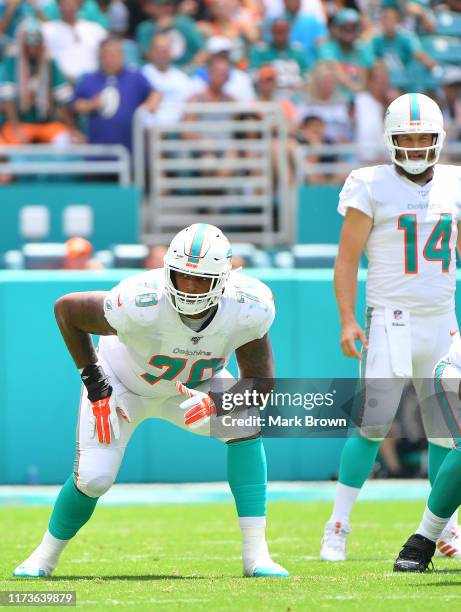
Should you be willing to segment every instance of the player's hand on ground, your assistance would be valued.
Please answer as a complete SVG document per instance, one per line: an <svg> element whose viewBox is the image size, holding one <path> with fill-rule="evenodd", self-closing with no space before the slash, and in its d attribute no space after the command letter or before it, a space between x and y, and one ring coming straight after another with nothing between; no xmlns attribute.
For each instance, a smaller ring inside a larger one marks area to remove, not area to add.
<svg viewBox="0 0 461 612"><path fill-rule="evenodd" d="M94 438L96 433L100 444L110 444L113 439L120 439L120 431L119 418L123 418L126 422L132 422L126 408L119 406L113 393L111 395L96 401L90 401L90 408L92 413L89 420L89 434L90 438Z"/></svg>
<svg viewBox="0 0 461 612"><path fill-rule="evenodd" d="M345 356L361 359L361 353L357 350L356 341L360 341L364 349L368 349L368 344L365 332L358 324L356 321L343 325L340 340L342 350Z"/></svg>
<svg viewBox="0 0 461 612"><path fill-rule="evenodd" d="M207 394L187 387L182 383L177 380L176 385L178 392L187 397L180 405L180 408L185 410L184 421L191 429L195 429L208 422L211 416L216 416L217 413L216 406L212 398Z"/></svg>

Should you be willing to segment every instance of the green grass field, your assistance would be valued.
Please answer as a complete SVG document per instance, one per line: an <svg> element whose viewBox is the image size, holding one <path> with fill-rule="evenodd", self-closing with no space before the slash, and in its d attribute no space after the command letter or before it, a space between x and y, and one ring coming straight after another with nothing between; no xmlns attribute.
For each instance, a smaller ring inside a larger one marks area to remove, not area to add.
<svg viewBox="0 0 461 612"><path fill-rule="evenodd" d="M318 562L319 540L331 507L329 503L294 503L279 502L270 504L268 538L273 557L288 568L292 576L287 579L250 579L241 577L240 538L233 507L227 504L150 506L101 507L65 552L53 578L42 580L20 580L11 578L12 569L27 556L39 541L49 515L49 509L38 507L0 509L1 538L1 590L35 589L40 590L77 590L77 609L106 610L112 605L119 610L149 610L163 605L165 609L212 610L300 610L313 609L412 610L433 610L437 607L456 609L461 601L461 561L436 559L436 571L430 574L402 575L392 573L392 563L406 537L414 530L423 507L423 502L360 502L354 510L348 562L334 564Z"/></svg>

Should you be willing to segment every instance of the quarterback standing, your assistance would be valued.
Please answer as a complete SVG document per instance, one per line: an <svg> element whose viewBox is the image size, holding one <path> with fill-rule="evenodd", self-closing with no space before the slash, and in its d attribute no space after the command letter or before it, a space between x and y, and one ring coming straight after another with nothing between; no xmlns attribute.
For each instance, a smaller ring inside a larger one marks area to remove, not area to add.
<svg viewBox="0 0 461 612"><path fill-rule="evenodd" d="M445 137L442 114L437 104L427 96L417 93L401 95L389 105L385 117L385 139L393 164L356 169L351 172L340 194L339 212L345 216L335 271L335 289L341 322L341 344L344 355L361 359L361 374L366 391L358 435L347 440L342 453L333 512L325 528L320 557L327 561L341 561L346 559L346 540L350 530L349 517L360 490L372 470L380 444L388 432L398 407L404 385L412 378L418 396L429 447L429 476L432 483L449 450L450 441L445 433L443 419L434 402L432 371L435 363L446 354L458 327L454 309L456 258L461 200L461 170L454 166L437 164ZM355 307L359 258L364 248L368 259L366 326L364 331L355 320ZM440 555L449 549L454 557L461 557L461 547L457 538L457 517L455 512L441 535ZM356 350L357 339L363 345L361 354Z"/></svg>
<svg viewBox="0 0 461 612"><path fill-rule="evenodd" d="M260 281L231 271L232 249L219 228L205 224L195 224L181 231L172 241L164 260L164 268L141 273L124 280L109 292L69 293L58 300L55 307L56 318L67 347L81 375L83 386L78 419L76 457L73 472L58 495L47 530L39 546L13 573L20 577L43 577L51 575L64 548L90 518L100 496L107 492L115 480L127 445L135 429L144 419L154 417L165 419L181 427L192 427L200 434L210 435L210 422L221 417L220 393L209 390L213 383L221 383L221 388L234 393L251 381L256 385L274 377L272 352L268 334L275 312L271 291ZM267 473L264 449L258 428L242 428L226 437L228 462L228 480L235 499L242 535L243 574L251 577L288 576L287 571L270 558L265 538ZM236 382L224 367L235 350L241 378ZM91 334L101 335L98 352L94 349Z"/></svg>

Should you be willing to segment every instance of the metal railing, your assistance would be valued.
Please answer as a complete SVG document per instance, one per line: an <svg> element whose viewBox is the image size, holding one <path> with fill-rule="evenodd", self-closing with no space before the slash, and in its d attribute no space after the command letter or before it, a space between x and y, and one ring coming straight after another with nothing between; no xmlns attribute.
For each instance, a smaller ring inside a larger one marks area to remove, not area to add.
<svg viewBox="0 0 461 612"><path fill-rule="evenodd" d="M287 143L287 127L279 105L266 103L187 103L184 108L184 120L176 124L154 125L146 129L143 124L144 112L137 112L135 117L133 154L135 183L144 191L146 197L144 242L149 243L168 242L181 227L199 220L221 227L232 240L266 246L291 243L294 235L295 201L289 182Z"/></svg>
<svg viewBox="0 0 461 612"><path fill-rule="evenodd" d="M385 153L381 159L370 162L361 159L360 150L357 144L353 143L349 144L325 144L312 146L302 145L298 145L296 152L296 168L297 184L309 183L309 177L313 175L346 175L353 170L357 168L381 163L386 164L390 164L390 158ZM461 163L461 143L455 142L445 144L440 159L440 163ZM314 163L307 158L313 156L320 156L336 157L337 161L320 162Z"/></svg>
<svg viewBox="0 0 461 612"><path fill-rule="evenodd" d="M32 145L8 145L0 146L0 172L13 176L38 175L71 175L90 176L117 175L119 184L124 185L130 184L130 156L128 151L123 145L72 145L66 146L34 144Z"/></svg>

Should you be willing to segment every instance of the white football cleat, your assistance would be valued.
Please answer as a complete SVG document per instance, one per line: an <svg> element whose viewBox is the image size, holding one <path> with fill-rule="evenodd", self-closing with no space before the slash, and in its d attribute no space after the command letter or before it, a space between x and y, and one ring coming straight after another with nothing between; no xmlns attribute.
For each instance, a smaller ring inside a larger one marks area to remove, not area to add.
<svg viewBox="0 0 461 612"><path fill-rule="evenodd" d="M252 568L250 569L244 569L244 576L249 577L261 578L262 577L277 577L277 578L289 576L289 572L284 568L280 565L276 563L269 557L258 561L257 559Z"/></svg>
<svg viewBox="0 0 461 612"><path fill-rule="evenodd" d="M453 527L449 529L445 529L436 544L435 557L445 557L457 559L461 559L461 538L457 527Z"/></svg>
<svg viewBox="0 0 461 612"><path fill-rule="evenodd" d="M54 568L40 562L38 558L31 556L22 563L14 570L13 574L15 577L32 578L39 578L50 577L52 573Z"/></svg>
<svg viewBox="0 0 461 612"><path fill-rule="evenodd" d="M328 522L325 527L323 538L321 544L320 559L324 561L346 561L346 547L347 537L351 530L349 525L340 521L336 521L334 522Z"/></svg>

